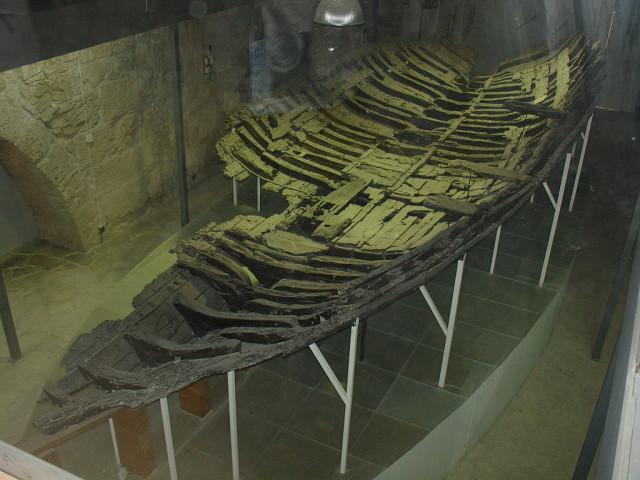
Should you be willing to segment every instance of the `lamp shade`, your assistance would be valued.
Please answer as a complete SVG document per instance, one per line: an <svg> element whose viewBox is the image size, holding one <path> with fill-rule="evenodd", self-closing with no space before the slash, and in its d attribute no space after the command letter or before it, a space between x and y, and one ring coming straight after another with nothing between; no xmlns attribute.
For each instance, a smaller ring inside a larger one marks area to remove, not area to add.
<svg viewBox="0 0 640 480"><path fill-rule="evenodd" d="M321 0L316 10L314 21L320 24L335 26L349 26L364 24L363 12L358 0Z"/></svg>

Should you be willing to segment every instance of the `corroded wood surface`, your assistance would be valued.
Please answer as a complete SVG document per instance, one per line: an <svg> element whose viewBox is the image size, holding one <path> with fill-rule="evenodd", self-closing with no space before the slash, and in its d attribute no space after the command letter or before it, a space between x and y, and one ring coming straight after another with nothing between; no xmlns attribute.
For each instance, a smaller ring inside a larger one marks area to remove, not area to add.
<svg viewBox="0 0 640 480"><path fill-rule="evenodd" d="M179 245L176 265L145 288L134 301L135 311L124 320L103 325L79 338L62 363L71 373L46 391L61 407L35 419L42 431L53 432L105 409L123 405L135 407L155 400L205 377L253 365L278 355L287 355L347 327L354 317L368 315L429 279L509 217L547 177L577 133L593 105L600 81L601 64L593 37L579 35L502 64L492 75L471 78L473 51L444 42L379 45L355 57L321 83L303 88L284 88L276 97L230 116L228 133L216 147L228 175L243 180L254 174L266 181L264 187L280 193L289 201L286 210L269 217L243 215L221 224L210 224ZM76 393L89 383L101 387L92 393Z"/></svg>

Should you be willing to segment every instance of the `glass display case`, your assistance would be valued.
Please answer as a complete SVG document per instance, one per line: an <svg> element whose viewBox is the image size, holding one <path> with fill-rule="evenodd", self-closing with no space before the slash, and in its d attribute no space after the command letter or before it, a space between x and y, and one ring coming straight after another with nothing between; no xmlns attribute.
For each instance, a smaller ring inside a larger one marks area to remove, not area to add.
<svg viewBox="0 0 640 480"><path fill-rule="evenodd" d="M506 473L524 465L516 453L486 457L491 449L518 451L529 439L510 436L535 423L537 458L550 455L544 441L559 451L579 450L620 323L614 317L600 365L589 360L640 186L638 167L638 7L623 1L491 0L0 0L0 311L5 333L0 343L0 438L83 478L304 478L462 478L483 461ZM555 462L554 473L573 468L574 457ZM574 436L554 434L567 417Z"/></svg>

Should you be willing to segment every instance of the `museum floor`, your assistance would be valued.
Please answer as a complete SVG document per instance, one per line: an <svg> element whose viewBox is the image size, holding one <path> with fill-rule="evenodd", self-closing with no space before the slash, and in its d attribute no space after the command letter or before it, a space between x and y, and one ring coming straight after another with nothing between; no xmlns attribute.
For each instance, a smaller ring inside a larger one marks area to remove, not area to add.
<svg viewBox="0 0 640 480"><path fill-rule="evenodd" d="M546 288L535 287L552 212L542 193L505 226L495 276L487 274L493 237L486 239L469 255L446 389L435 388L442 338L434 319L427 318L423 299L413 293L368 320L364 360L358 363L348 475L337 475L342 412L341 403L308 349L287 359L272 360L238 375L240 461L244 479L372 479L454 410L500 363L526 333L567 274L569 283L554 332L536 367L499 420L446 478L451 480L568 478L571 474L610 355L612 334L600 364L590 361L590 352L636 197L639 174L634 146L632 117L601 111L595 117L576 214L563 213ZM133 232L124 227L105 236L105 242L84 253L71 252L44 245L34 245L1 260L24 354L19 362L9 363L5 344L0 345L0 439L13 443L23 438L42 384L51 377L68 343L123 277L158 245L177 230L177 206L166 203L138 213L142 225ZM214 409L204 420L180 411L171 396L173 434L177 449L179 478L230 478L226 379L211 381ZM117 479L107 424L68 442L60 451L61 466L86 479ZM230 182L218 180L192 191L192 213L211 218L227 217L237 211L250 211L251 191L240 191L247 204L235 211L230 201ZM168 479L158 405L149 406L158 466L151 479ZM346 334L340 334L320 344L328 360L343 379L346 361ZM453 278L451 268L430 282L429 290L445 312Z"/></svg>

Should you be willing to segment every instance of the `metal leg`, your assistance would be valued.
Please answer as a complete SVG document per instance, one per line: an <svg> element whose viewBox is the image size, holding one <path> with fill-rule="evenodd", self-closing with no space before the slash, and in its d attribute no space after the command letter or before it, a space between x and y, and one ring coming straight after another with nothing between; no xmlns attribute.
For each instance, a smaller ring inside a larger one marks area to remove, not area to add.
<svg viewBox="0 0 640 480"><path fill-rule="evenodd" d="M438 386L442 389L445 384L455 324L456 319L462 280L466 255L457 262L456 277L454 283L451 306L448 325L444 320L428 291L425 286L421 286L420 290L436 319L441 329L445 336L445 344Z"/></svg>
<svg viewBox="0 0 640 480"><path fill-rule="evenodd" d="M349 356L348 371L346 395L345 408L343 427L342 451L341 455L340 472L343 475L346 471L347 459L351 417L354 383L357 344L359 321L357 317L351 328L350 349Z"/></svg>
<svg viewBox="0 0 640 480"><path fill-rule="evenodd" d="M440 388L444 388L447 373L450 354L454 331L456 319L460 293L466 255L462 259L457 261L456 277L454 283L452 302L449 318L449 322L446 335L445 346L439 381L438 385Z"/></svg>
<svg viewBox="0 0 640 480"><path fill-rule="evenodd" d="M237 181L234 177L232 180L233 188L233 202L236 207L238 204L238 198Z"/></svg>
<svg viewBox="0 0 640 480"><path fill-rule="evenodd" d="M122 465L121 462L118 445L116 436L114 423L112 418L109 418L109 424L114 451L116 463L118 466Z"/></svg>
<svg viewBox="0 0 640 480"><path fill-rule="evenodd" d="M579 160L575 178L569 206L567 211L572 212L577 191L581 175L582 168L585 154L588 142L593 118L593 113L588 119L586 128L584 134L582 134L583 141Z"/></svg>
<svg viewBox="0 0 640 480"><path fill-rule="evenodd" d="M261 180L258 176L257 178L257 210L260 211L261 211Z"/></svg>
<svg viewBox="0 0 640 480"><path fill-rule="evenodd" d="M340 473L344 474L346 471L351 418L355 372L355 366L358 342L358 333L360 321L356 318L351 328L350 345L348 365L347 385L345 390L332 369L319 349L316 344L309 345L309 347L345 405L341 459L340 466Z"/></svg>
<svg viewBox="0 0 640 480"><path fill-rule="evenodd" d="M532 194L530 198L530 203L534 203L535 198L535 194Z"/></svg>
<svg viewBox="0 0 640 480"><path fill-rule="evenodd" d="M236 398L236 394L235 371L229 371L227 374L228 386L229 408L230 433L231 441L232 468L233 480L239 480L240 476L238 446L237 419Z"/></svg>
<svg viewBox="0 0 640 480"><path fill-rule="evenodd" d="M547 189L547 191L554 206L554 215L550 232L539 283L539 287L542 287L544 284L551 252L556 232L559 217L562 205L566 183L569 168L571 161L571 153L567 153L566 156L560 187L557 200L554 201L551 194Z"/></svg>
<svg viewBox="0 0 640 480"><path fill-rule="evenodd" d="M167 452L168 462L171 480L178 480L177 472L175 454L172 436L169 414L167 398L165 397L160 399L161 412Z"/></svg>
<svg viewBox="0 0 640 480"><path fill-rule="evenodd" d="M495 267L497 256L500 240L501 237L502 225L498 226L498 227L496 231L496 235L495 239L493 253L490 268L490 273L493 274L495 270Z"/></svg>

